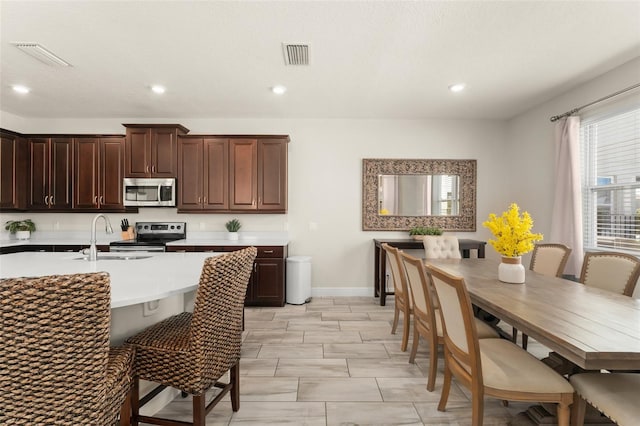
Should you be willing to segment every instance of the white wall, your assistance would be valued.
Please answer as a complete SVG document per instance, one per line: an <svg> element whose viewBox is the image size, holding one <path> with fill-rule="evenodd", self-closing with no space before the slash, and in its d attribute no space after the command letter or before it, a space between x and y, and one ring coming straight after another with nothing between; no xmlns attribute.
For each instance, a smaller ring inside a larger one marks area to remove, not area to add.
<svg viewBox="0 0 640 426"><path fill-rule="evenodd" d="M125 133L121 123L179 123L190 129L192 134L289 134L289 209L287 215L176 215L174 209L142 209L138 215L126 215L130 221L171 219L188 222L188 229L200 229L200 223L204 222L206 230L223 230L223 223L231 217L239 217L246 231L288 231L291 240L289 255L311 255L314 293L320 287L342 288L328 292L346 291L359 294L373 294L373 238L395 238L407 235L402 232L363 232L361 221L362 185L362 158L415 158L478 159L478 212L477 233L464 233L459 236L487 239L489 235L480 224L489 213L504 208L510 199L505 196L513 180L505 179L504 172L509 162L503 155L506 143L504 122L494 121L435 120L291 120L269 119L237 120L175 119L141 120L133 118L85 120L80 119L48 120L29 120L28 126L16 130L26 133L93 133L116 134ZM29 214L2 214L2 221L25 216L31 217L42 230L88 230L92 214ZM125 214L109 214L116 224Z"/></svg>

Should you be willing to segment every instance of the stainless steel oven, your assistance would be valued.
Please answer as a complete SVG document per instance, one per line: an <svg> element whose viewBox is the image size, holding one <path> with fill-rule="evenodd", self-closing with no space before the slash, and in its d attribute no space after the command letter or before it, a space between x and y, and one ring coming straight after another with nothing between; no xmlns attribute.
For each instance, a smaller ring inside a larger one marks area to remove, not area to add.
<svg viewBox="0 0 640 426"><path fill-rule="evenodd" d="M162 252L166 251L166 243L186 238L186 222L137 222L135 226L136 236L135 240L116 241L110 243L110 252L129 252L133 251L152 252Z"/></svg>

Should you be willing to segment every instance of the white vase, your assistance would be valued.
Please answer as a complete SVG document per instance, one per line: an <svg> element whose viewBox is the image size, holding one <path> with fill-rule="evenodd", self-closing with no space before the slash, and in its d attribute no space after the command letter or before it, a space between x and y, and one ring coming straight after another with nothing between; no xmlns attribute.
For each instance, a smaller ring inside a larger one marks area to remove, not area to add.
<svg viewBox="0 0 640 426"><path fill-rule="evenodd" d="M237 240L239 239L238 232L228 232L227 235L227 239L230 240Z"/></svg>
<svg viewBox="0 0 640 426"><path fill-rule="evenodd" d="M30 237L30 231L26 230L28 231L16 231L15 236L16 234L16 239L21 240L28 240Z"/></svg>
<svg viewBox="0 0 640 426"><path fill-rule="evenodd" d="M519 284L525 282L525 269L521 262L521 257L509 257L503 256L500 264L498 268L498 277L500 281L507 283L512 283Z"/></svg>

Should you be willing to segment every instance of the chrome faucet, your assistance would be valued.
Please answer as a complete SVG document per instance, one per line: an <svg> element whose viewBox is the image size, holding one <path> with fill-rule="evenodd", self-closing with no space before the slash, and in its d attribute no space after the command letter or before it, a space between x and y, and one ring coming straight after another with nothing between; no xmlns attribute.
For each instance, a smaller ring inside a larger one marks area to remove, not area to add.
<svg viewBox="0 0 640 426"><path fill-rule="evenodd" d="M96 228L97 220L101 217L105 220L105 230L107 234L114 233L110 223L109 219L103 214L97 214L92 221L91 234L90 244L88 256L89 256L88 261L97 261L96 232Z"/></svg>

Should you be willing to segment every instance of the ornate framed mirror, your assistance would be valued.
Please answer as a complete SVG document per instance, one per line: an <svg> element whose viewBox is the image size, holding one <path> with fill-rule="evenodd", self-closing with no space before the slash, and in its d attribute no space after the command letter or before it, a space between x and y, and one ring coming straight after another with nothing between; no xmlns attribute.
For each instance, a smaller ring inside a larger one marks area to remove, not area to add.
<svg viewBox="0 0 640 426"><path fill-rule="evenodd" d="M408 159L363 159L363 195L362 210L363 230L408 230L417 226L439 227L446 231L459 231L476 232L476 160Z"/></svg>

